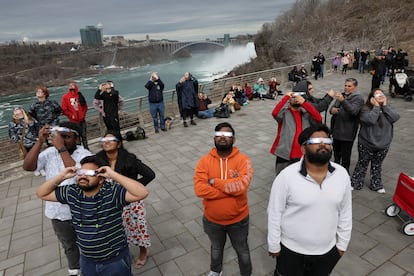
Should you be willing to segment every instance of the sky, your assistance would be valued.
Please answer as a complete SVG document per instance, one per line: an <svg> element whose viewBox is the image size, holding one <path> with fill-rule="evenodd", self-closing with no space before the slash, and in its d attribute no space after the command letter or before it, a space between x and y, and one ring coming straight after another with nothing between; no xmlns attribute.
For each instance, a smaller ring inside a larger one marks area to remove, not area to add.
<svg viewBox="0 0 414 276"><path fill-rule="evenodd" d="M103 0L0 0L0 42L15 40L44 41L69 41L76 42L80 41L79 29L89 25L103 24L103 36L122 35L129 39L144 40L147 34L152 39L168 39L184 41L222 37L226 33L235 36L239 34L256 34L264 23L272 22L282 12L289 9L296 0L195 0L191 1L173 0L154 0L150 1L138 0L119 0L115 1Z"/></svg>

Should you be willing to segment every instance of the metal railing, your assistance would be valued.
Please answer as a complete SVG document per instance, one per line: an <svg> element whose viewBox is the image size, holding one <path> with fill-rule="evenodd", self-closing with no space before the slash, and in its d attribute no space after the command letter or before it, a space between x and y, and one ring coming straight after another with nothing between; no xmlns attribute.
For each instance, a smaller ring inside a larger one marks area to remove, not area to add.
<svg viewBox="0 0 414 276"><path fill-rule="evenodd" d="M208 95L212 102L216 103L220 102L224 94L230 89L233 84L239 84L243 86L248 83L252 86L261 76L265 81L275 76L281 83L281 89L291 89L293 86L293 82L288 81L288 73L294 65L289 66L266 70L217 80L205 83L201 83L199 89ZM123 133L139 125L147 131L152 130L152 118L149 112L149 104L146 96L125 99L123 109L119 112L121 131ZM8 135L8 125L0 126L0 166L9 163L19 161L18 149L17 144L10 142ZM88 140L92 140L102 136L106 129L100 114L93 108L89 108L86 118L87 126L87 134ZM179 118L179 111L177 101L177 95L175 90L164 91L164 101L166 108L165 115L172 117ZM310 63L303 63L306 67L310 73ZM62 121L66 120L66 117L62 116Z"/></svg>

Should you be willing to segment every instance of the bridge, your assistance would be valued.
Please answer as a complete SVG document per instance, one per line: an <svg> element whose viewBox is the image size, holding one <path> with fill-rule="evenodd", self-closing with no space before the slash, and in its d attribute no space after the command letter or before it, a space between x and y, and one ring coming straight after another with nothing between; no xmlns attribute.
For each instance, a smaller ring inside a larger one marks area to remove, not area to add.
<svg viewBox="0 0 414 276"><path fill-rule="evenodd" d="M225 41L223 40L204 40L200 41L188 41L184 42L176 41L178 42L166 41L161 41L159 44L161 48L165 51L166 51L172 56L176 55L176 54L182 50L190 47L194 45L212 45L217 47L218 48L224 49L226 45Z"/></svg>

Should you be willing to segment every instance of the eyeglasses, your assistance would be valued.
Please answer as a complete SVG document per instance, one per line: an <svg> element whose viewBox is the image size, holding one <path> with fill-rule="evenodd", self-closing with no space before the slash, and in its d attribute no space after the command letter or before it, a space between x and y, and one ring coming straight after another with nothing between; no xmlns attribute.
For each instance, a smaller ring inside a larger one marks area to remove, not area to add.
<svg viewBox="0 0 414 276"><path fill-rule="evenodd" d="M100 142L104 143L107 142L115 142L119 141L119 139L115 137L104 137L100 139Z"/></svg>
<svg viewBox="0 0 414 276"><path fill-rule="evenodd" d="M233 137L233 133L232 132L228 132L216 131L214 134L215 137L223 137L221 136L228 137Z"/></svg>
<svg viewBox="0 0 414 276"><path fill-rule="evenodd" d="M313 145L314 144L318 144L322 143L325 144L329 144L329 145L333 143L332 139L330 138L325 138L320 137L316 138L310 138L302 144L309 144Z"/></svg>
<svg viewBox="0 0 414 276"><path fill-rule="evenodd" d="M96 170L84 169L79 169L76 171L76 175L81 176L79 175L90 176L97 176L98 174Z"/></svg>
<svg viewBox="0 0 414 276"><path fill-rule="evenodd" d="M66 127L62 127L56 126L49 129L50 133L57 132L61 133L62 136L62 133L69 133L71 132L77 134L75 135L79 135L80 134L76 131Z"/></svg>

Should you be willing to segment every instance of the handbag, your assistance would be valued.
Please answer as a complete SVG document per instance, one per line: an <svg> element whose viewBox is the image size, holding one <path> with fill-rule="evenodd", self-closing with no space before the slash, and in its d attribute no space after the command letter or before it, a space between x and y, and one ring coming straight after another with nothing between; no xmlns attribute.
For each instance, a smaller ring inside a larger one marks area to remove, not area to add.
<svg viewBox="0 0 414 276"><path fill-rule="evenodd" d="M234 109L236 110L240 110L241 108L240 104L236 101L234 104Z"/></svg>
<svg viewBox="0 0 414 276"><path fill-rule="evenodd" d="M374 76L376 74L376 70L374 69L372 69L369 71L370 75Z"/></svg>

